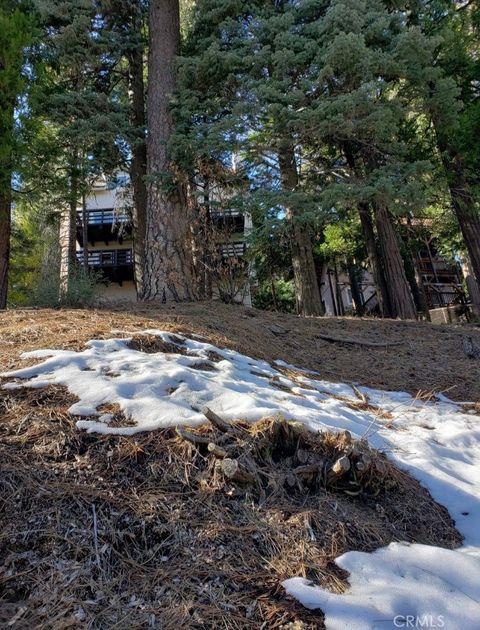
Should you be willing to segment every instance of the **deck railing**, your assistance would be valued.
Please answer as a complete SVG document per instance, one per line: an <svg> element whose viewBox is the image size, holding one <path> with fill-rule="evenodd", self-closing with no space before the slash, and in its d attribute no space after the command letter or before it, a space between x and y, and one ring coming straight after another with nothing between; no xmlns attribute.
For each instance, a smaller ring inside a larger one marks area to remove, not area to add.
<svg viewBox="0 0 480 630"><path fill-rule="evenodd" d="M222 243L218 245L219 251L223 258L233 258L231 257L239 258L244 256L246 249L246 244L242 242L232 242L228 243Z"/></svg>
<svg viewBox="0 0 480 630"><path fill-rule="evenodd" d="M88 251L88 266L96 268L130 266L133 264L132 249L124 249L120 250L104 250ZM83 251L80 250L77 254L77 258L81 263L83 260Z"/></svg>
<svg viewBox="0 0 480 630"><path fill-rule="evenodd" d="M456 304L466 304L466 296L460 287L430 284L425 286L425 290L427 301L429 308L438 308Z"/></svg>
<svg viewBox="0 0 480 630"><path fill-rule="evenodd" d="M90 226L94 226L109 225L127 223L131 220L126 212L107 208L105 209L93 209L87 210L87 224ZM82 226L82 213L80 210L77 214L77 224Z"/></svg>

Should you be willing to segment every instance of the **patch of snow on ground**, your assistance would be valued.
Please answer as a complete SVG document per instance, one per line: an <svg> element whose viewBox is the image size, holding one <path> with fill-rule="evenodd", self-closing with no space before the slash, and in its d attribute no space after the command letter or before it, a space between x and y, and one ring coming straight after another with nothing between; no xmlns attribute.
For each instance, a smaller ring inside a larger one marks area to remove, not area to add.
<svg viewBox="0 0 480 630"><path fill-rule="evenodd" d="M326 628L357 630L404 628L444 628L448 630L478 630L480 623L479 587L480 583L480 558L464 553L423 545L394 543L373 553L349 552L338 558L335 563L350 573L349 581L351 588L347 593L339 595L313 586L304 578L293 578L285 581L284 586L287 592L311 609L321 608L326 614Z"/></svg>
<svg viewBox="0 0 480 630"><path fill-rule="evenodd" d="M355 437L367 437L372 446L383 450L399 465L407 468L451 514L465 539L465 545L459 552L421 545L393 544L372 554L349 552L336 561L350 573L350 590L344 595L334 594L309 584L300 577L284 582L286 590L309 608L320 608L325 613L327 628L332 630L416 627L467 630L480 628L480 417L463 412L460 407L442 396L438 402L422 402L405 393L380 391L359 387L372 404L392 414L392 418L384 420L368 411L353 409L348 405L358 401L352 386L321 381L313 371L298 370L303 374L292 380L267 363L194 339L170 335L166 332L150 330L144 334L157 335L167 342L177 344L180 352L147 354L128 347L128 339L92 340L83 352L46 350L24 353L23 357L45 359L37 365L0 376L18 379L4 384L6 388L55 384L64 385L80 399L69 409L73 415L90 417L78 420L77 426L90 432L128 435L179 424L196 425L205 420L200 408L206 405L226 419L255 420L278 413L304 423L313 430L349 430ZM97 410L104 403L117 403L134 426L109 427L112 416ZM276 366L299 369L279 361ZM222 360L212 361L212 351Z"/></svg>

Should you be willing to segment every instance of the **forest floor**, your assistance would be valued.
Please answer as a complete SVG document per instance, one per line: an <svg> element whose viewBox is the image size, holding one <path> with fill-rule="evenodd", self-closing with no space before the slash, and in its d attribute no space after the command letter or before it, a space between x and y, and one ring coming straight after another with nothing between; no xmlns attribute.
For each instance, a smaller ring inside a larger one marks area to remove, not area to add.
<svg viewBox="0 0 480 630"><path fill-rule="evenodd" d="M480 402L480 365L465 355L461 344L468 335L480 346L480 325L460 324L433 325L427 322L418 322L364 318L300 318L293 315L261 311L256 309L205 302L196 304L154 305L123 304L117 308L98 310L19 310L0 313L0 368L5 371L20 366L19 357L22 352L39 348L81 348L88 339L112 337L112 330L133 331L155 328L179 333L200 335L215 345L236 350L244 354L272 362L279 359L298 366L314 370L325 380L346 383L354 382L368 387L423 395L442 392L453 400ZM333 337L339 341L328 341L321 336ZM349 340L379 345L362 345Z"/></svg>
<svg viewBox="0 0 480 630"><path fill-rule="evenodd" d="M253 489L217 476L215 461L204 445L199 448L169 428L128 436L90 434L79 430L67 409L79 399L61 384L34 388L22 387L0 391L0 627L19 628L256 628L323 628L323 612L308 610L287 594L281 582L298 575L340 594L348 586L346 573L333 562L339 555L352 551L369 552L399 540L451 549L458 547L462 538L449 515L418 482L371 449L366 460L379 462L365 492L346 492L344 485L326 487L287 483L290 469L312 456L333 457L343 452L342 438L328 433L307 440L300 462L298 440L282 440L269 468L262 471L269 485ZM83 350L85 342L156 329L202 338L220 348L229 348L272 363L277 359L317 372L324 380L410 393L416 401L434 401L442 392L453 400L473 402L464 413L478 413L480 382L478 365L464 355L461 340L470 335L480 344L480 328L468 325L450 326L362 319L303 319L240 307L203 303L191 305L128 305L106 310L18 310L0 314L0 372L37 364L38 358L20 359L21 352L47 348ZM241 445L261 468L259 443L273 444L276 423L239 427ZM359 400L348 408L383 418L388 431L391 416L365 401ZM425 425L424 415L415 430L437 437L434 426ZM453 454L469 451L463 442Z"/></svg>

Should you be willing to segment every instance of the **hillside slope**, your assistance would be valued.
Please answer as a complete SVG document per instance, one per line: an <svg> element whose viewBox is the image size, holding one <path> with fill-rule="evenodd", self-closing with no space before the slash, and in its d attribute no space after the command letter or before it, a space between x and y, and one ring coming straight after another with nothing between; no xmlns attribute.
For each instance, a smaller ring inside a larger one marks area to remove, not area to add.
<svg viewBox="0 0 480 630"><path fill-rule="evenodd" d="M470 562L473 576L480 575L480 561L466 556L460 542L480 550L476 534L480 503L478 406L454 405L431 392L478 400L473 362L463 355L462 338L480 335L473 327L443 328L421 324L359 320L307 320L215 304L127 307L107 311L29 310L4 313L0 319L0 550L0 627L177 628L286 628L321 629L342 629L351 610L345 602L355 602L356 566L373 566L375 594L372 611L362 604L365 617L377 618L377 606L402 612L408 604L455 601L454 611L445 610L448 619L456 618L456 608L464 609L467 621L476 619L477 582L460 579L454 600L439 587L428 592L430 564L404 581L406 548L414 555L421 549L439 565L461 568ZM422 399L352 386L347 382L408 390ZM225 346L272 362L278 358L298 367L275 366L226 350ZM380 586L375 576L381 559L385 580ZM389 584L402 578L402 598ZM171 427L183 419L196 422L194 427ZM341 595L349 579L355 597ZM9 375L3 371L20 367L28 369ZM26 350L40 351L23 358L19 355ZM307 610L288 594L316 610ZM323 381L307 370L317 369Z"/></svg>
<svg viewBox="0 0 480 630"><path fill-rule="evenodd" d="M449 398L459 401L480 402L480 362L469 359L463 351L462 342L469 335L480 345L480 327L472 325L433 325L429 323L350 318L318 318L304 319L291 315L264 312L255 309L212 303L166 305L133 303L103 310L27 310L11 311L0 314L0 366L2 370L13 369L26 363L18 361L22 351L40 348L80 348L91 338L105 338L112 335L112 330L135 331L154 328L201 336L218 346L235 349L242 353L271 362L280 359L298 366L318 371L322 378L335 382L356 383L374 388L419 393L444 392ZM346 343L350 340L371 344Z"/></svg>

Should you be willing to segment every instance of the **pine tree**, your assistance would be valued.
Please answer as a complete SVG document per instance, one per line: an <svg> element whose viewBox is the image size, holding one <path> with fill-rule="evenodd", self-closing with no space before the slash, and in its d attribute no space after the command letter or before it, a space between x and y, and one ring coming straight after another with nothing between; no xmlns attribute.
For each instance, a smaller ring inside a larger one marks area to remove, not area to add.
<svg viewBox="0 0 480 630"><path fill-rule="evenodd" d="M397 83L400 78L394 53L395 43L402 32L402 25L396 15L390 15L380 1L348 0L332 0L324 17L316 23L319 45L315 65L319 70L317 85L322 94L311 111L304 112L304 132L307 140L316 130L320 148L326 143L344 154L345 161L350 170L348 178L337 178L324 188L325 203L350 205L356 203L361 218L370 261L383 311L394 317L416 318L416 310L403 262L398 234L395 228L395 213L402 212L411 200L420 165L409 164L399 137L399 129L406 114L396 96ZM373 244L372 226L379 248Z"/></svg>
<svg viewBox="0 0 480 630"><path fill-rule="evenodd" d="M42 60L46 67L42 89L31 104L32 115L42 119L56 134L52 141L56 146L55 152L56 168L61 169L65 183L65 196L59 208L63 216L62 243L65 254L62 259L61 272L61 290L65 292L74 276L77 264L76 241L76 229L77 209L90 190L100 172L111 173L126 163L127 148L121 141L126 134L128 111L124 103L113 90L113 71L121 58L119 51L112 49L110 39L105 36L106 23L98 12L99 7L88 0L35 0L43 32ZM88 252L84 246L84 264L87 268ZM46 155L46 160L51 155L50 151Z"/></svg>
<svg viewBox="0 0 480 630"><path fill-rule="evenodd" d="M149 22L149 45L147 111L148 128L147 151L147 166L148 188L145 245L145 263L143 283L143 300L160 299L164 301L183 301L195 299L196 291L191 245L192 239L184 191L174 170L168 148L168 144L173 132L173 122L170 107L170 99L176 85L175 66L175 56L179 51L180 39L179 0L152 0L150 5Z"/></svg>
<svg viewBox="0 0 480 630"><path fill-rule="evenodd" d="M105 43L119 61L118 65L122 71L121 59L126 59L124 91L129 93L130 122L126 126L125 138L131 150L131 158L129 162L130 178L133 191L133 213L134 271L137 296L141 297L143 293L143 274L145 263L145 239L147 204L147 187L146 183L147 165L146 133L145 72L146 35L145 36L148 7L146 0L101 0L99 10L106 25L103 37Z"/></svg>
<svg viewBox="0 0 480 630"><path fill-rule="evenodd" d="M404 63L406 76L430 122L432 134L432 153L438 153L444 171L454 213L461 231L477 284L480 287L480 207L478 201L480 154L477 138L480 132L480 101L476 84L480 71L480 9L476 3L459 3L452 0L435 0L429 3L414 2L402 3L406 5L408 18L416 27L407 32L398 51L398 58Z"/></svg>
<svg viewBox="0 0 480 630"><path fill-rule="evenodd" d="M243 172L250 181L251 190L257 189L251 203L261 203L268 211L275 206L288 227L291 256L297 296L298 312L304 315L319 315L323 311L312 250L315 224L320 210L314 191L306 189L301 167L303 157L295 126L295 111L309 100L308 83L302 81L302 71L312 54L313 38L299 30L299 22L306 17L302 6L298 7L292 2L258 2L240 3L230 0L210 0L198 6L181 65L178 113L182 121L189 120L191 125L178 143L185 155L189 150L201 161L207 156L223 165L232 153L240 154Z"/></svg>
<svg viewBox="0 0 480 630"><path fill-rule="evenodd" d="M19 99L25 87L25 81L22 72L25 62L25 48L31 41L33 33L33 25L27 14L27 3L10 0L2 3L0 10L0 91L2 102L0 113L0 309L6 308L8 279L11 223L11 182L15 166L15 160L17 144L15 124L15 111L19 104Z"/></svg>

